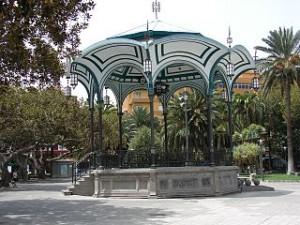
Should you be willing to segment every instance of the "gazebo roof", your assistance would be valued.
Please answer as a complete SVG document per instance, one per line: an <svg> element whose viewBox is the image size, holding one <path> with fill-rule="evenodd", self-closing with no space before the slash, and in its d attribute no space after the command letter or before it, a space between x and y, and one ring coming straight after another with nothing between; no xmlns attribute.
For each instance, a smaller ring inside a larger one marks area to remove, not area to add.
<svg viewBox="0 0 300 225"><path fill-rule="evenodd" d="M184 28L179 27L162 21L163 20L155 20L148 23L141 25L129 30L116 35L109 38L107 39L122 38L126 38L135 40L140 41L144 41L146 36L147 28L148 27L149 36L151 36L149 38L153 39L157 39L166 37L171 35L180 34L191 34L203 36L200 33L191 31Z"/></svg>
<svg viewBox="0 0 300 225"><path fill-rule="evenodd" d="M83 51L81 56L75 59L71 64L70 72L78 75L78 79L85 87L90 96L90 104L93 104L94 95L98 94L101 100L103 87L108 87L113 91L120 106L128 94L132 91L139 89L155 88L156 84L163 82L168 84L170 89L168 96L169 97L178 89L184 87L191 87L197 89L205 94L211 94L215 84L218 80L224 83L229 93L232 88L234 80L242 73L255 67L254 61L248 51L242 45L237 45L232 48L226 46L197 32L193 32L174 26L165 23L161 21L153 21L143 25L96 43ZM146 58L150 59L152 63L152 76L148 77L143 71L143 65ZM226 71L228 64L234 65L234 73L232 77L228 77Z"/></svg>

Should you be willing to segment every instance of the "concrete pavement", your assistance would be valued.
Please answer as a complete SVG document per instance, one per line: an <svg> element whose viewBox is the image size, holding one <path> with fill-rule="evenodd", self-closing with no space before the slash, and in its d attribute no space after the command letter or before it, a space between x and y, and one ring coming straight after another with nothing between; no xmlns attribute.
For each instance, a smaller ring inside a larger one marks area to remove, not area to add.
<svg viewBox="0 0 300 225"><path fill-rule="evenodd" d="M34 225L56 225L61 224L84 225L88 224L97 225L188 225L267 225L300 225L300 183L266 183L266 185L275 187L275 191L259 192L247 192L218 197L200 198L166 199L98 199L90 197L74 196L63 196L61 190L70 185L69 181L63 180L41 182L22 184L18 183L18 188L3 191L0 191L0 224L11 225L31 224Z"/></svg>

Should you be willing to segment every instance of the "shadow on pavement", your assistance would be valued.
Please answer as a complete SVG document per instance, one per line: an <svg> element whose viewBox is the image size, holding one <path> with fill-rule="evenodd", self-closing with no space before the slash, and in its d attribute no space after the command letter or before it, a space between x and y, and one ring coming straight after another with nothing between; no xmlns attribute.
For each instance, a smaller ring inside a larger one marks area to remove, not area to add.
<svg viewBox="0 0 300 225"><path fill-rule="evenodd" d="M60 200L48 199L50 200L2 201L0 207L0 224L12 225L23 224L41 224L45 225L62 224L86 225L90 224L105 225L121 224L128 225L148 225L165 224L162 219L173 214L171 211L164 211L153 208L133 208L117 207L109 205L105 205L99 201L83 200Z"/></svg>

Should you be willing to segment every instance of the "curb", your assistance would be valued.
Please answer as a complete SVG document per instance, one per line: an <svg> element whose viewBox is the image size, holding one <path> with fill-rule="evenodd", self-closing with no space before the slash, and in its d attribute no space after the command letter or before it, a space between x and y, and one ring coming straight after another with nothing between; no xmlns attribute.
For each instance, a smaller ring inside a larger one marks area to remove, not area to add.
<svg viewBox="0 0 300 225"><path fill-rule="evenodd" d="M279 183L300 183L300 180L262 180L260 181L264 182Z"/></svg>

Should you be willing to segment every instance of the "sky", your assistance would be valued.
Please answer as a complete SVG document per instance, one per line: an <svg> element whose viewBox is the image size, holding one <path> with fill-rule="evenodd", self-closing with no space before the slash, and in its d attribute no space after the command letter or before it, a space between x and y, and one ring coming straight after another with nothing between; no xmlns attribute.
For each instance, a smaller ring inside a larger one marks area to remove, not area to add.
<svg viewBox="0 0 300 225"><path fill-rule="evenodd" d="M240 44L244 46L254 55L254 46L260 45L264 45L261 39L268 36L269 31L277 29L281 26L292 27L296 31L300 29L300 0L159 0L161 4L161 11L157 17L164 22L196 32L220 42L226 45L226 39L228 35L228 29L229 25L233 39L233 45ZM88 28L81 33L81 42L80 49L82 50L95 43L110 37L146 23L155 19L155 15L152 12L152 0L94 0L96 5L92 13ZM73 95L75 95L86 98L83 87L80 85L73 90Z"/></svg>

